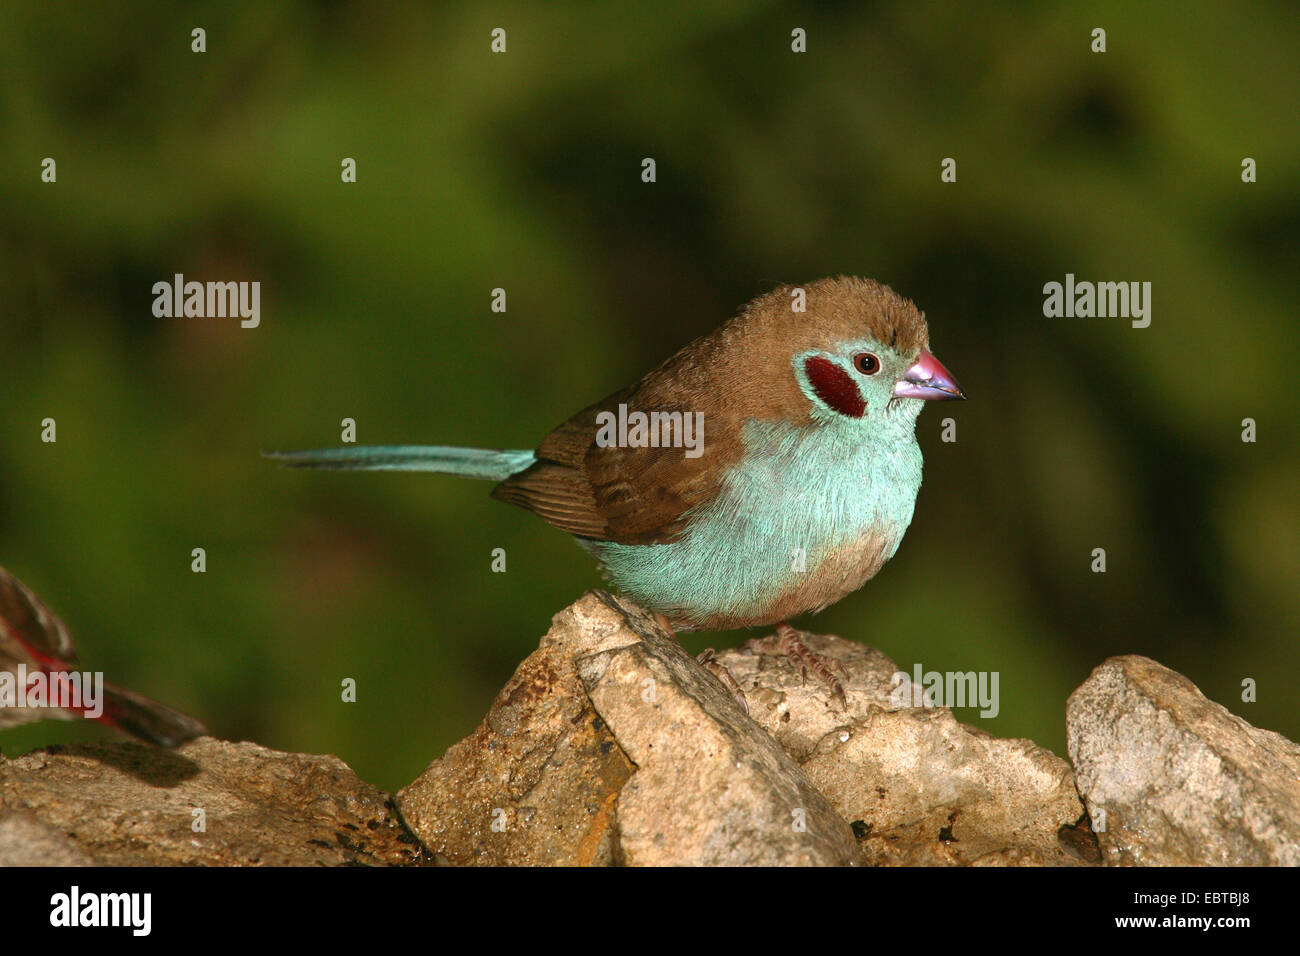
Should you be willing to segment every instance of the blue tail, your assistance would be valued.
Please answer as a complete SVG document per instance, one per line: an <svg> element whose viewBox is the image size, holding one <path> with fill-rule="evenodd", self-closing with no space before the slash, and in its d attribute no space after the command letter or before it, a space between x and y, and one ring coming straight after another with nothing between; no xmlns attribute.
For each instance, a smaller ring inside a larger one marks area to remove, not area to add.
<svg viewBox="0 0 1300 956"><path fill-rule="evenodd" d="M425 471L499 481L530 467L535 461L534 452L525 450L502 451L440 446L365 446L352 448L345 447L295 452L262 452L263 456L280 462L287 467L347 470Z"/></svg>

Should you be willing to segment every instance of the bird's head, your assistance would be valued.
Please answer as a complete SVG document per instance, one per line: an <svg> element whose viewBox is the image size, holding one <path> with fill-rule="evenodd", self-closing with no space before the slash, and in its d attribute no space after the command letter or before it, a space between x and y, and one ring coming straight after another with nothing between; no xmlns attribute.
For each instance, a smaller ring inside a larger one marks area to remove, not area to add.
<svg viewBox="0 0 1300 956"><path fill-rule="evenodd" d="M638 383L637 399L644 408L675 406L700 412L713 421L819 428L838 445L886 447L914 442L914 426L924 401L966 398L950 372L930 352L926 319L913 303L874 280L851 277L821 279L798 287L783 285L751 301L735 317L684 348ZM725 429L715 427L712 436L726 435Z"/></svg>
<svg viewBox="0 0 1300 956"><path fill-rule="evenodd" d="M722 329L733 374L738 378L743 374L740 356L750 356L748 380L753 383L757 355L771 356L774 360L758 384L749 386L764 395L762 417L831 426L846 437L862 430L878 434L912 429L924 401L965 399L965 395L953 376L930 352L925 316L908 300L873 280L843 277L819 280L801 287L783 286L754 301L737 318L730 334Z"/></svg>

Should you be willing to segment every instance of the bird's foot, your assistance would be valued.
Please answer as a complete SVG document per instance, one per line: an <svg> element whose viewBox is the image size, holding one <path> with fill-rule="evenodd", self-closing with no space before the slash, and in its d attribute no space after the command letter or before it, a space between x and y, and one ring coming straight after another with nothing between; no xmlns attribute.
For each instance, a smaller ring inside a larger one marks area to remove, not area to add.
<svg viewBox="0 0 1300 956"><path fill-rule="evenodd" d="M741 687L724 665L717 661L715 649L707 648L696 657L697 662L719 680L731 694L743 712L748 716L749 710L747 699ZM651 613L658 624L671 636L680 641L668 618L660 612L656 611Z"/></svg>
<svg viewBox="0 0 1300 956"><path fill-rule="evenodd" d="M847 709L847 701L844 686L851 678L844 664L836 658L814 652L803 642L799 632L787 623L781 623L776 626L775 640L752 642L762 652L784 655L793 666L801 670L806 681L809 671L826 684L843 709Z"/></svg>
<svg viewBox="0 0 1300 956"><path fill-rule="evenodd" d="M723 664L717 661L715 652L713 648L707 648L697 656L698 663L715 676L727 689L745 714L750 714L746 696L738 683Z"/></svg>

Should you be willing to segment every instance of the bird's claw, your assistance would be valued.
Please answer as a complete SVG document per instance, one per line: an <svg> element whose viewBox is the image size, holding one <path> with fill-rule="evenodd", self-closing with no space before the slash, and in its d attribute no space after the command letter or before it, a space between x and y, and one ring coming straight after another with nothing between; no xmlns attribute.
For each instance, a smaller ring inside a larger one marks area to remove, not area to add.
<svg viewBox="0 0 1300 956"><path fill-rule="evenodd" d="M718 679L731 694L745 714L749 714L747 699L742 689L724 665L717 661L715 649L707 648L698 655L697 660L701 665Z"/></svg>
<svg viewBox="0 0 1300 956"><path fill-rule="evenodd" d="M847 701L844 685L849 682L850 676L847 669L842 662L833 657L818 654L810 649L799 636L799 632L787 624L778 624L776 631L778 651L785 655L792 665L801 670L805 679L809 670L826 684L843 709L847 711ZM834 670L839 672L838 678Z"/></svg>

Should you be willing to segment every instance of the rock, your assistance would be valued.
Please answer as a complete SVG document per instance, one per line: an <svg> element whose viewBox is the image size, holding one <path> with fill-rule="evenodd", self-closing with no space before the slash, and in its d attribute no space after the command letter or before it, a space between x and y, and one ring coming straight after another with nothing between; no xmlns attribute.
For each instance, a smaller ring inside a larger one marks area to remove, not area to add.
<svg viewBox="0 0 1300 956"><path fill-rule="evenodd" d="M620 607L638 641L579 657L578 672L593 704L637 769L618 797L617 812L621 861L635 865L703 864L710 865L839 865L856 861L855 844L851 828L775 740L741 711L731 694L646 615Z"/></svg>
<svg viewBox="0 0 1300 956"><path fill-rule="evenodd" d="M0 867L33 866L93 866L96 862L70 836L27 813L0 810Z"/></svg>
<svg viewBox="0 0 1300 956"><path fill-rule="evenodd" d="M455 865L482 864L593 865L614 862L614 802L635 769L585 695L574 664L576 655L634 639L607 605L588 597L560 613L538 649L518 667L475 732L455 745L395 797L403 818L437 860Z"/></svg>
<svg viewBox="0 0 1300 956"><path fill-rule="evenodd" d="M597 590L565 609L503 689L475 733L453 746L394 798L364 783L337 757L290 754L202 737L172 751L132 743L51 747L0 762L0 865L417 865L432 861L458 865L911 865L1300 864L1300 745L1254 727L1203 697L1188 680L1142 657L1106 661L1068 700L1069 749L1077 769L1029 741L999 739L897 692L895 664L879 652L833 636L803 635L811 650L842 667L847 704L779 652L773 639L756 639L716 657L746 693L750 714L650 614ZM204 810L202 830L194 832L195 810Z"/></svg>
<svg viewBox="0 0 1300 956"><path fill-rule="evenodd" d="M751 715L783 745L840 813L854 824L865 862L880 865L1075 865L1096 860L1086 836L1062 841L1059 834L1084 816L1069 763L1024 739L1000 739L958 722L947 708L899 707L891 698L897 666L878 651L836 637L805 634L805 644L820 655L841 661L850 676L845 685L849 709L841 710L824 683L774 653L773 641L758 640L718 656L747 693Z"/></svg>
<svg viewBox="0 0 1300 956"><path fill-rule="evenodd" d="M1121 656L1104 661L1067 700L1068 745L1082 793L1107 863L1139 865L1300 865L1300 746L1273 732L1261 730L1208 699L1186 678L1142 656Z"/></svg>
<svg viewBox="0 0 1300 956"><path fill-rule="evenodd" d="M450 863L559 863L828 865L852 863L857 855L851 829L774 739L740 711L730 694L645 613L602 592L590 592L558 616L536 652L519 667L474 735L454 746L396 798L404 819L432 852Z"/></svg>
<svg viewBox="0 0 1300 956"><path fill-rule="evenodd" d="M889 700L896 666L881 653L838 638L806 635L808 646L848 667L848 710L844 712L818 679L805 677L766 641L755 641L718 657L745 690L752 716L744 715L728 692L643 611L601 592L591 592L564 612L500 694L481 726L397 795L397 804L409 826L438 858L453 863L798 864L1075 864L1098 858L1087 829L1071 829L1084 815L1067 762L1025 740L1001 740L957 722L947 709L897 707Z"/></svg>
<svg viewBox="0 0 1300 956"><path fill-rule="evenodd" d="M419 861L419 846L394 817L385 793L364 783L337 757L280 753L252 743L231 743L203 736L173 751L132 743L57 746L0 761L0 862L7 863L47 851L60 861L112 865L390 865ZM194 832L195 808L205 811L205 832Z"/></svg>

